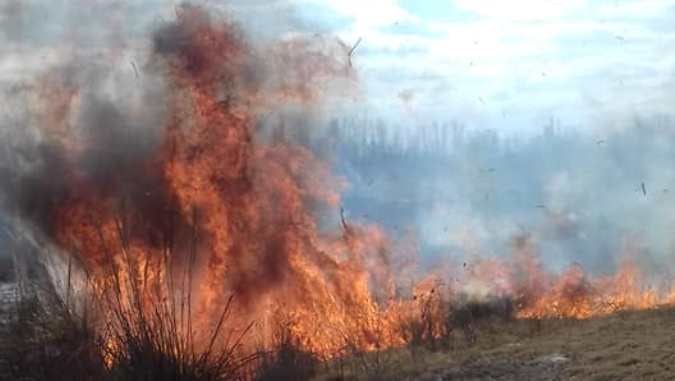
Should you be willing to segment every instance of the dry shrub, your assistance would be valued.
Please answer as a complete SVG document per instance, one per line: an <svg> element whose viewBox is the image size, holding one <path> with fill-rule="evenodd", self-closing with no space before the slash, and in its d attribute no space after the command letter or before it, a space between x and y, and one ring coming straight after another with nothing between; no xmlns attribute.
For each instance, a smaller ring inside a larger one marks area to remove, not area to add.
<svg viewBox="0 0 675 381"><path fill-rule="evenodd" d="M491 324L496 320L503 321L507 321L512 319L514 315L514 308L513 301L507 297L498 297L488 298L484 300L474 300L465 296L461 296L452 304L447 317L447 326L451 329L457 329L461 331L468 343L473 343L477 340L478 325L483 324Z"/></svg>
<svg viewBox="0 0 675 381"><path fill-rule="evenodd" d="M316 375L320 362L319 358L315 355L302 349L299 342L293 336L287 324L280 324L277 327L272 348L268 350L262 350L256 366L254 379L257 381L276 381L295 380L300 381L309 380Z"/></svg>
<svg viewBox="0 0 675 381"><path fill-rule="evenodd" d="M14 266L12 258L8 256L4 256L4 254L0 253L0 283L10 282L14 280Z"/></svg>
<svg viewBox="0 0 675 381"><path fill-rule="evenodd" d="M163 256L153 263L153 268L167 276L145 277L137 262L127 256L116 261L111 259L104 267L104 272L91 276L82 271L77 272L69 262L66 276L51 279L66 279L66 285L44 280L28 279L22 282L30 285L31 292L18 299L9 324L8 344L12 376L16 379L98 381L136 380L151 381L220 381L243 380L250 378L247 367L258 355L244 352L241 343L251 327L233 327L228 320L232 313L233 297L229 299L211 330L200 327L199 339L192 320L192 268L188 266L176 272L168 246ZM126 241L120 237L120 244L124 247ZM181 274L177 278L170 274Z"/></svg>
<svg viewBox="0 0 675 381"><path fill-rule="evenodd" d="M106 371L100 347L101 343L93 327L90 317L86 315L78 316L55 294L51 290L42 288L33 283L31 288L18 297L9 318L6 337L8 349L4 355L10 362L9 372L14 379L47 380L105 380Z"/></svg>

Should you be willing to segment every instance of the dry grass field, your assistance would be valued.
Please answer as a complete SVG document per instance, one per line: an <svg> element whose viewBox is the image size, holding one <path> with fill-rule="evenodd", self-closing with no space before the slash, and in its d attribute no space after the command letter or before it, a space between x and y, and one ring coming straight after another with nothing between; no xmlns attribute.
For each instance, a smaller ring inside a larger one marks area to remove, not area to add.
<svg viewBox="0 0 675 381"><path fill-rule="evenodd" d="M343 372L342 379L395 380L607 380L675 380L675 310L669 309L623 312L614 315L586 320L561 320L494 322L481 324L474 344L467 344L460 332L447 349L438 351L404 349L356 360L356 368L370 368L371 372L359 371L360 376L350 376L349 371ZM333 371L318 378L323 380L340 379Z"/></svg>

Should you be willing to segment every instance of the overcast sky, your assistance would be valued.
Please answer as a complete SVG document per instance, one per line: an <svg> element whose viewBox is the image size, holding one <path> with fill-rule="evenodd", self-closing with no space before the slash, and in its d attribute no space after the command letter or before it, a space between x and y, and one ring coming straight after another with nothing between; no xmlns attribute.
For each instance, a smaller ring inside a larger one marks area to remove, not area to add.
<svg viewBox="0 0 675 381"><path fill-rule="evenodd" d="M470 126L493 128L503 131L537 130L554 115L563 127L576 126L587 129L624 123L636 115L671 114L675 83L675 0L585 0L546 1L536 0L241 0L227 1L199 0L194 3L205 3L230 10L238 21L254 31L274 37L297 32L336 35L349 45L363 39L355 52L353 62L358 71L364 96L354 106L373 116L379 116L409 127L432 121L460 120ZM82 0L5 0L0 7L0 36L11 40L0 48L0 78L12 77L17 72L48 63L53 44L27 49L25 43L40 35L87 38L102 24L101 14L86 14ZM105 22L115 24L120 32L143 32L159 19L172 17L174 0L110 0Z"/></svg>
<svg viewBox="0 0 675 381"><path fill-rule="evenodd" d="M369 100L374 108L410 121L457 118L473 125L517 130L543 124L553 114L565 125L577 125L584 128L599 124L616 124L637 114L672 113L675 66L675 0L654 1L576 0L554 1L528 0L399 0L300 0L297 8L308 24L337 34L346 41L364 39L357 51L355 62L368 89Z"/></svg>

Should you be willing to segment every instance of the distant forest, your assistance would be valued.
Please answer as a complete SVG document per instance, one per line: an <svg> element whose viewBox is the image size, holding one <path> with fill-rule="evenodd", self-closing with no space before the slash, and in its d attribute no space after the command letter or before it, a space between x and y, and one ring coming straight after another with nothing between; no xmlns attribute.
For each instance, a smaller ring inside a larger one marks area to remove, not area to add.
<svg viewBox="0 0 675 381"><path fill-rule="evenodd" d="M407 134L378 120L344 118L331 120L329 128L336 168L351 184L344 198L346 208L354 218L378 222L388 228L414 230L424 252L446 255L504 255L511 250L510 243L515 235L526 234L536 241L547 262L555 267L563 267L575 260L592 269L610 270L606 263L613 263L628 251L640 251L642 259L669 257L675 254L675 242L670 237L675 226L675 126L666 115L646 118L635 118L629 127L595 128L592 133L579 129L564 128L553 118L536 132L520 136L503 136L495 130L470 130L459 122L433 123Z"/></svg>

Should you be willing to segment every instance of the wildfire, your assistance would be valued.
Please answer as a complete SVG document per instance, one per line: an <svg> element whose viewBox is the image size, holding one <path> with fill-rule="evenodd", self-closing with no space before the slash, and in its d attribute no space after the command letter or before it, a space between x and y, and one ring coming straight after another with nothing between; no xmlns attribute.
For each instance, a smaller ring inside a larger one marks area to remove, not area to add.
<svg viewBox="0 0 675 381"><path fill-rule="evenodd" d="M405 328L412 321L428 321L430 336L447 334L446 315L450 312L442 303L451 303L464 293L512 298L520 318L586 318L619 310L651 308L674 301L672 296L644 288L637 267L627 262L613 277L592 279L576 264L558 277L544 272L528 239L518 239L513 260L484 260L462 266L454 272L459 283L443 284L450 274L433 274L411 289L409 297L402 297L391 260L392 242L378 226L356 224L343 219L333 230L321 229L316 209L337 210L344 181L331 175L330 166L306 147L289 139L261 139L258 129L259 116L288 101L310 107L320 100L322 86L333 77L353 78L346 57L309 49L312 45L295 39L271 50L284 75L265 80L263 54L248 46L232 25L212 20L202 9L185 6L177 14L177 20L161 28L155 35L151 66L163 76L171 93L166 100L166 118L157 143L139 146L133 155L113 156L107 162L81 164L92 154L106 156L107 135L120 132L104 130L104 136L84 136L69 125L67 114L76 112L82 95L75 87L57 85L51 88L67 97L45 93L53 123L44 135L66 152L59 165L60 187L47 207L48 231L60 247L76 258L93 281L96 292L108 296L113 289L121 296L111 302L117 310L103 311L109 315L137 308L145 311L168 300L174 311L180 307L177 335L205 332L217 324L224 308L232 311L232 324L242 332L251 324L248 347L269 345L274 325L286 323L293 337L307 350L329 359L346 353L346 349L371 350L404 345L411 339ZM196 345L206 345L209 337L201 337Z"/></svg>
<svg viewBox="0 0 675 381"><path fill-rule="evenodd" d="M168 287L145 293L146 285L167 283L165 277L178 282L188 266L192 277L184 291L189 293L192 313L189 329L199 332L215 325L222 309L233 299L233 324L241 328L254 321L251 336L268 342L272 326L286 321L293 335L305 349L328 358L350 347L363 351L405 343L398 327L400 303L393 304L393 285L384 262L389 243L382 231L375 226L358 226L344 221L339 232L321 233L313 209L339 206L341 180L333 177L328 166L305 147L285 140L260 142L256 130L256 117L283 98L310 106L318 96L310 84L333 75L350 75L335 57L306 52L307 44L295 41L274 50L287 67L290 78L267 85L250 79L258 58L229 24L214 21L200 8L183 7L176 21L159 30L154 41L153 63L163 73L172 92L169 98L167 122L158 148L132 162L114 163L103 182L99 177L78 169L87 148L69 150L65 192L51 211L51 224L57 242L79 259L100 290L115 289L122 295L122 309L134 308L135 302L147 307L160 300L175 298ZM59 140L72 142L78 140L76 133L64 139L64 128L59 128ZM294 59L288 56L289 48L293 48ZM303 65L293 65L308 56ZM170 265L166 271L161 264Z"/></svg>
<svg viewBox="0 0 675 381"><path fill-rule="evenodd" d="M672 304L673 300L670 290L659 291L647 286L639 270L635 264L630 262L624 262L614 276L594 279L585 274L583 268L578 265L573 265L559 277L550 283L545 293L518 312L518 316L525 318L570 318L583 319L624 310L632 310L649 309Z"/></svg>

